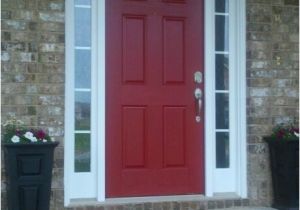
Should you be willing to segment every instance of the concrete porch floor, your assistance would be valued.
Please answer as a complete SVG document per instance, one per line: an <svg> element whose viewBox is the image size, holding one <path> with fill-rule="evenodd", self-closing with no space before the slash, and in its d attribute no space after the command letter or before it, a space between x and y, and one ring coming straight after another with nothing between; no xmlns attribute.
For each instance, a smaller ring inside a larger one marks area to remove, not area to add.
<svg viewBox="0 0 300 210"><path fill-rule="evenodd" d="M236 196L229 194L224 194L212 197L206 197L202 195L188 195L166 196L142 197L120 198L108 198L103 202L97 202L96 200L82 199L71 200L71 202L67 209L72 210L85 210L89 209L114 210L278 210L270 207L257 207L249 206L250 204L248 199L242 199Z"/></svg>
<svg viewBox="0 0 300 210"><path fill-rule="evenodd" d="M216 210L276 210L276 209L268 207L232 207L234 208L229 208L215 209Z"/></svg>

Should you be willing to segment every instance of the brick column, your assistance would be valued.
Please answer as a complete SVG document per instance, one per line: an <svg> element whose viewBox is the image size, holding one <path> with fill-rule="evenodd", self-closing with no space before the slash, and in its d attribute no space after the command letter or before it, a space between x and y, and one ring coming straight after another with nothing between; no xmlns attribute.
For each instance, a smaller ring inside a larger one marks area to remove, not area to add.
<svg viewBox="0 0 300 210"><path fill-rule="evenodd" d="M272 191L268 149L262 138L270 133L275 124L298 121L298 75L299 71L298 46L298 0L247 0L247 83L248 87L247 96L247 118L248 140L248 188L251 204L256 205L270 205L272 198Z"/></svg>

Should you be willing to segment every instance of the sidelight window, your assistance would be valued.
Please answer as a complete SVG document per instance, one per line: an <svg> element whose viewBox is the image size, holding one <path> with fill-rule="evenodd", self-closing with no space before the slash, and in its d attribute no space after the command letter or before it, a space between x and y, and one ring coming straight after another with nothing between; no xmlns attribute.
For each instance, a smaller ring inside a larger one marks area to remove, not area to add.
<svg viewBox="0 0 300 210"><path fill-rule="evenodd" d="M95 28L95 15L94 11L95 1L89 0L67 0L66 5L66 96L65 107L66 111L65 120L65 146L66 150L65 172L68 178L65 179L66 189L69 198L87 198L96 197L97 184L95 183L97 170L95 159L96 159L96 149L97 133L95 132L96 120L96 115L98 107L97 98L97 83L95 80L97 76L97 67L95 55L95 50L97 47L96 36L94 32ZM77 185L83 180L85 185Z"/></svg>
<svg viewBox="0 0 300 210"><path fill-rule="evenodd" d="M75 107L74 112L75 121L74 134L75 132L74 141L74 168L75 172L90 172L91 170L91 135L91 65L91 4L89 0L76 0L74 7L75 24L74 25L74 56L75 54L74 63L75 67L74 84L74 95L75 93L74 101Z"/></svg>
<svg viewBox="0 0 300 210"><path fill-rule="evenodd" d="M207 154L212 154L212 156L206 156L206 191L207 195L213 195L214 193L235 192L240 195L246 196L246 109L245 101L246 97L246 87L245 54L246 50L245 33L245 0L217 0L211 1L207 0L205 8L206 25L212 27L205 27L205 34L206 51L205 62L205 106L206 150ZM226 176L226 182L223 181Z"/></svg>
<svg viewBox="0 0 300 210"><path fill-rule="evenodd" d="M229 168L230 164L230 151L229 147L230 143L230 134L229 129L230 125L229 118L229 107L230 99L229 101L230 94L229 85L231 81L229 81L230 66L229 60L230 56L229 41L229 0L215 0L215 85L216 123L215 127L216 149L216 168Z"/></svg>

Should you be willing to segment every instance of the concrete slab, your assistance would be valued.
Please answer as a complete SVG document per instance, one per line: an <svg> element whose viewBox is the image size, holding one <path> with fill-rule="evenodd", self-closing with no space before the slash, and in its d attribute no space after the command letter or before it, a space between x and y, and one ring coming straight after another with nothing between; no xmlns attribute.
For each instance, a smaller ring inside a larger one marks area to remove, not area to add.
<svg viewBox="0 0 300 210"><path fill-rule="evenodd" d="M276 209L268 207L236 207L232 208L228 208L220 209L214 209L217 210L276 210Z"/></svg>

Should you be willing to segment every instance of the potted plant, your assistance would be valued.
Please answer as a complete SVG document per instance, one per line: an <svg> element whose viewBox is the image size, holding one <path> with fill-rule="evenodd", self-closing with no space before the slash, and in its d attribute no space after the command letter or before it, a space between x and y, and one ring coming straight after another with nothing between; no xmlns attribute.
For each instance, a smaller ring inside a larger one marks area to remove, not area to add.
<svg viewBox="0 0 300 210"><path fill-rule="evenodd" d="M51 185L53 161L53 155L55 147L58 145L58 142L52 141L48 134L42 130L23 127L23 124L20 120L12 119L3 124L3 140L2 146L4 153L5 168L7 180L7 187L8 209L11 210L48 210L49 208Z"/></svg>
<svg viewBox="0 0 300 210"><path fill-rule="evenodd" d="M274 195L273 207L280 210L299 210L299 131L298 127L291 125L286 125L280 124L275 127L271 135L264 138L269 145L272 180Z"/></svg>

